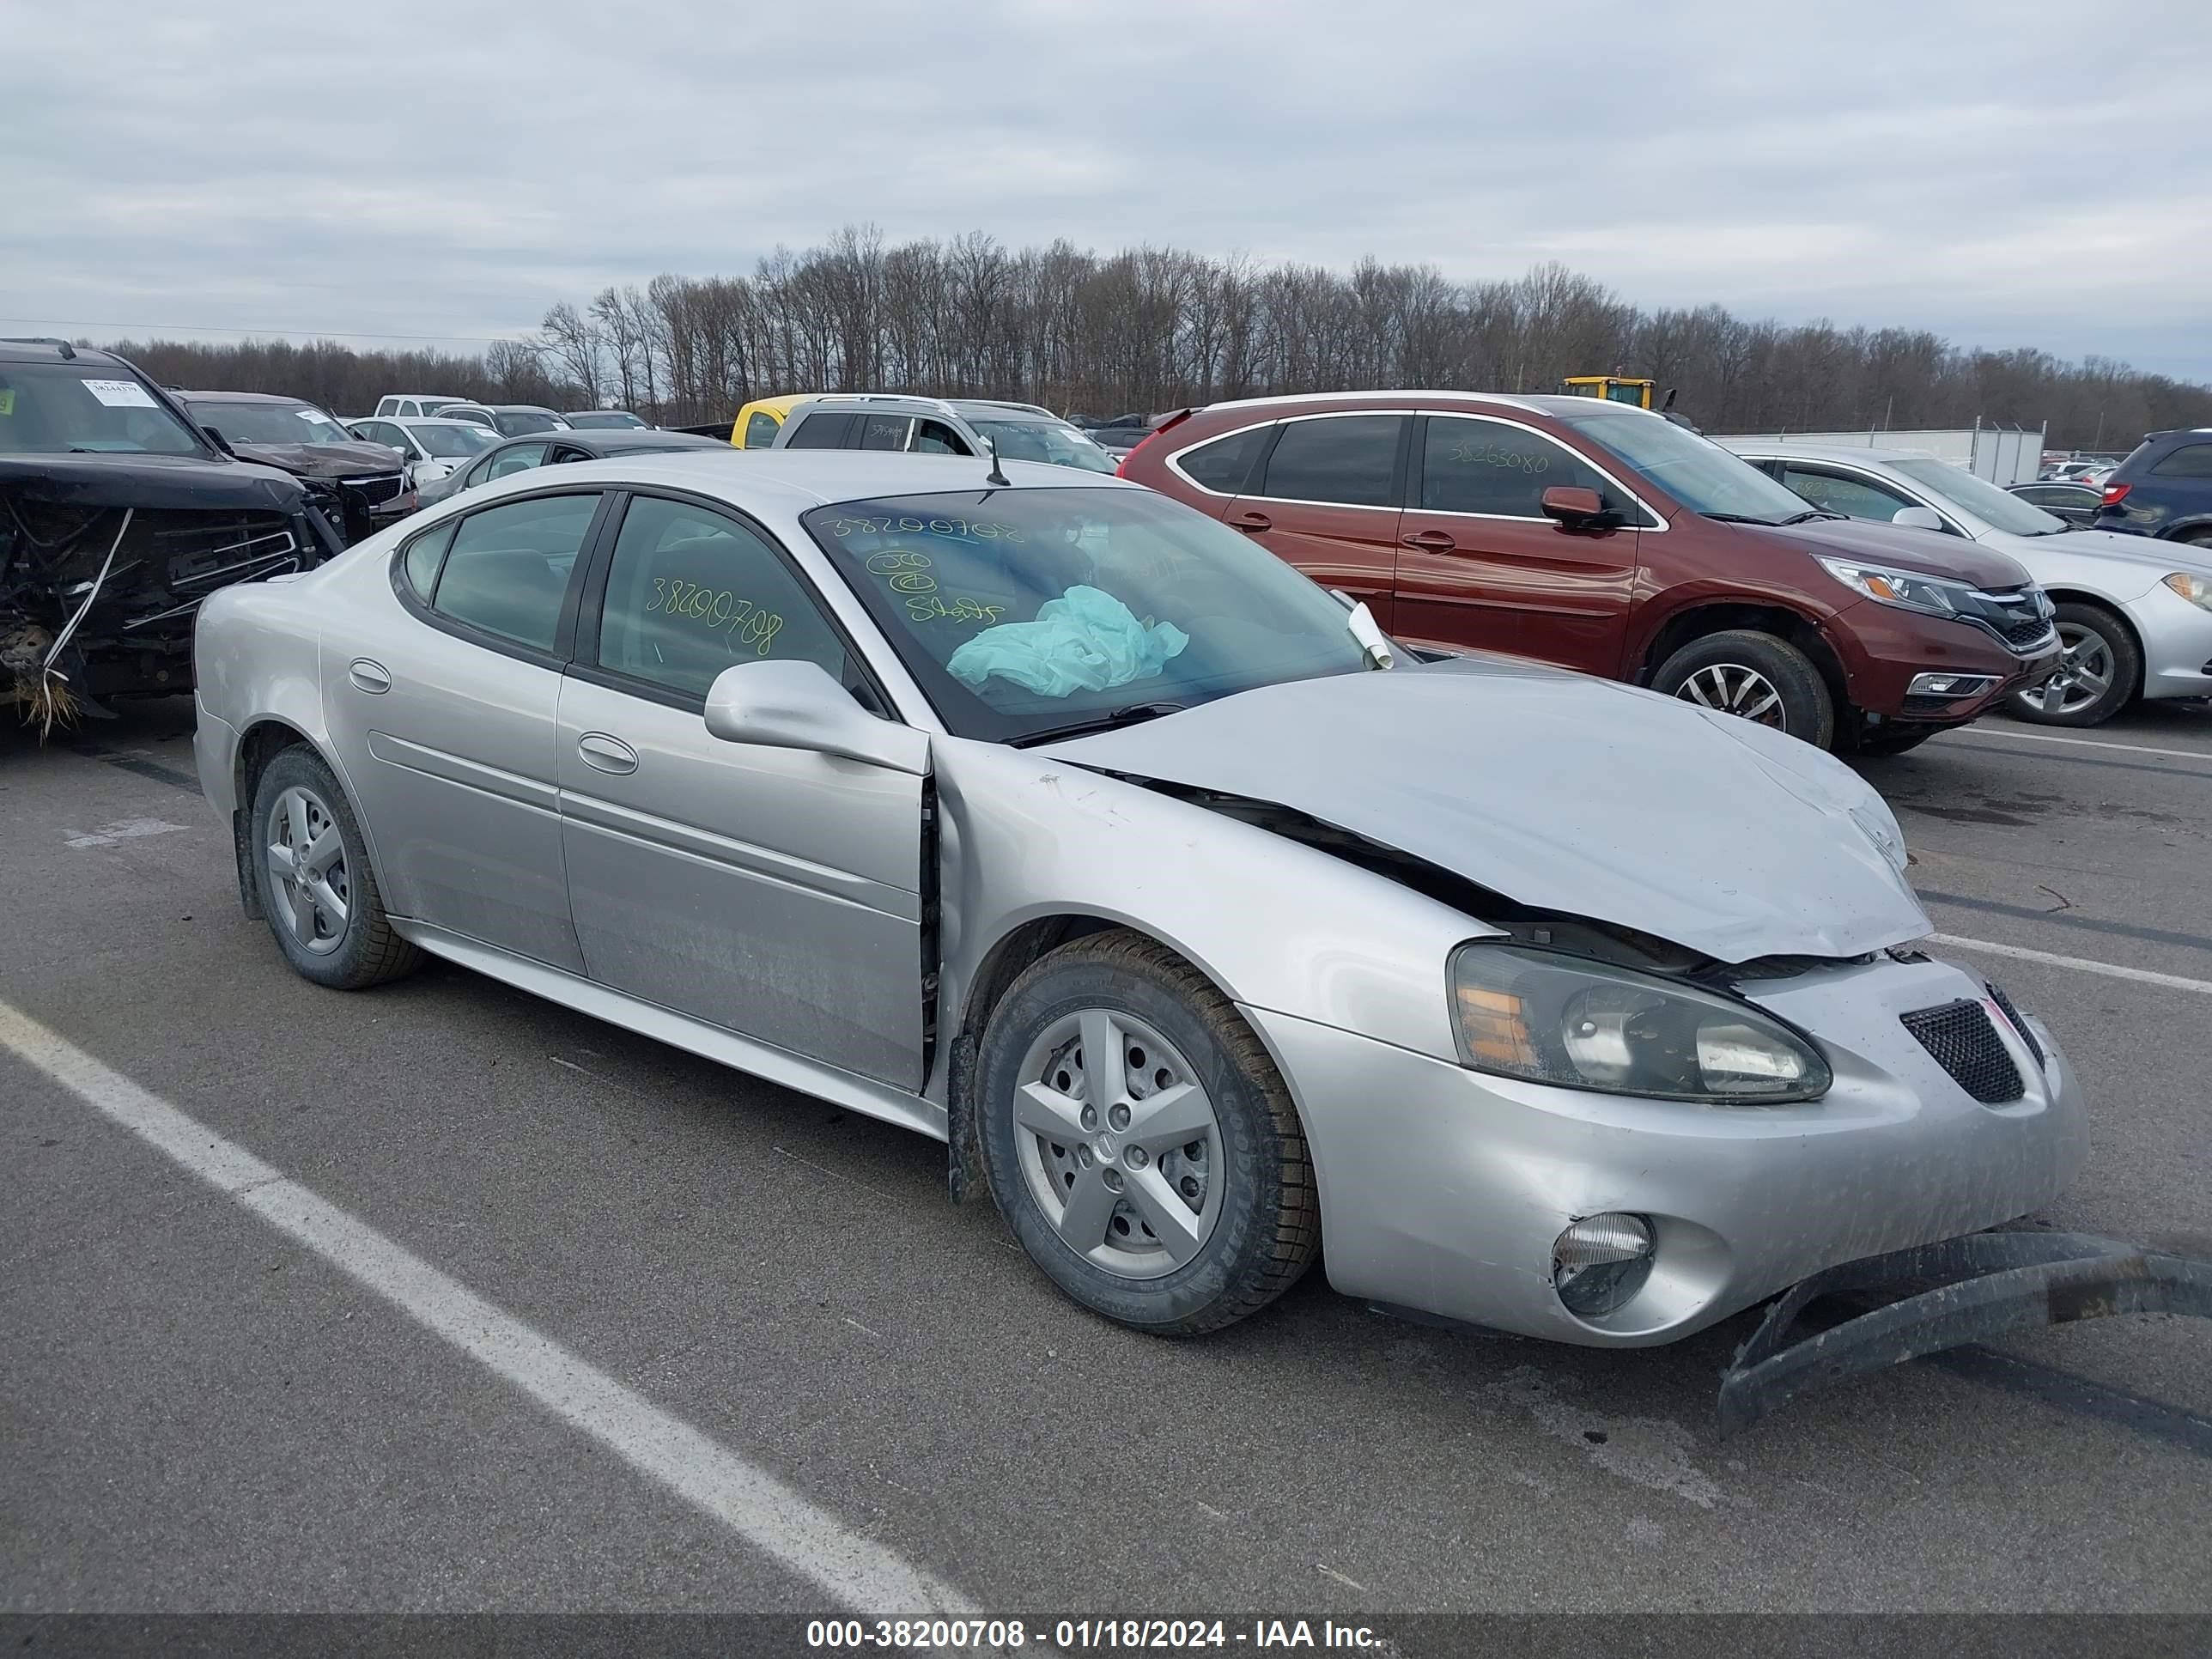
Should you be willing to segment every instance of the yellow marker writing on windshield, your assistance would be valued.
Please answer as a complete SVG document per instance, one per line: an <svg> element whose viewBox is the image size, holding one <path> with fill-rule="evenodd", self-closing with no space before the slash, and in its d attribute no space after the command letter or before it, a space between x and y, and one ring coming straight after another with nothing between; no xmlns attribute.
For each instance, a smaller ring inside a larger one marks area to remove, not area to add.
<svg viewBox="0 0 2212 1659"><path fill-rule="evenodd" d="M0 416L12 416L15 392L11 389L0 389Z"/></svg>

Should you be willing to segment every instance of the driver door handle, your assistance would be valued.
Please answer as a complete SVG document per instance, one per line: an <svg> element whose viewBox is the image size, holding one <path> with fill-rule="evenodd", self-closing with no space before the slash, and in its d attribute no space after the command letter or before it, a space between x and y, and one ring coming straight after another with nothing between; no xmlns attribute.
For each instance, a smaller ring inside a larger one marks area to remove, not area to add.
<svg viewBox="0 0 2212 1659"><path fill-rule="evenodd" d="M1230 521L1233 528L1248 532L1261 532L1272 529L1272 520L1266 514L1253 511L1245 511Z"/></svg>
<svg viewBox="0 0 2212 1659"><path fill-rule="evenodd" d="M1401 538L1402 545L1417 550L1438 552L1453 550L1456 544L1452 536L1443 530L1431 528L1407 535Z"/></svg>
<svg viewBox="0 0 2212 1659"><path fill-rule="evenodd" d="M578 749L580 758L588 765L609 774L624 775L635 772L638 766L638 757L635 750L618 738L600 732L586 732L579 738Z"/></svg>

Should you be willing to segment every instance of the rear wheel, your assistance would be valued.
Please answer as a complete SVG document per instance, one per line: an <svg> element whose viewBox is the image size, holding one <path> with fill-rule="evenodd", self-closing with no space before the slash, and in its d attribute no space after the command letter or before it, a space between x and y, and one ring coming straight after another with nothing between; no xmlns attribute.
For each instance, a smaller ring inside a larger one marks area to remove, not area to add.
<svg viewBox="0 0 2212 1659"><path fill-rule="evenodd" d="M2064 655L2059 666L2044 684L2015 691L2007 700L2008 711L2020 719L2040 724L2076 727L2097 726L2118 714L2134 698L2142 679L2141 653L2130 630L2115 614L2094 605L2067 601L2056 607L2054 619Z"/></svg>
<svg viewBox="0 0 2212 1659"><path fill-rule="evenodd" d="M1653 690L1703 707L1771 726L1824 749L1831 744L1834 730L1834 704L1826 683L1808 657L1788 641L1759 630L1741 629L1720 632L1697 639L1674 653L1661 666L1652 682Z"/></svg>
<svg viewBox="0 0 2212 1659"><path fill-rule="evenodd" d="M313 750L297 744L279 753L262 773L255 792L252 848L270 927L289 963L302 976L334 989L360 989L399 976L420 965L422 952L392 929L386 917L357 822L333 775Z"/></svg>

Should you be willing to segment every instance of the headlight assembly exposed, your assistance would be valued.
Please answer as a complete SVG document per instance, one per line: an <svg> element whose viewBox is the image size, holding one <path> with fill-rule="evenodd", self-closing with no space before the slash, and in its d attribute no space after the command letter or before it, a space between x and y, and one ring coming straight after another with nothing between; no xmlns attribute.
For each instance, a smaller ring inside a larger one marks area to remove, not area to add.
<svg viewBox="0 0 2212 1659"><path fill-rule="evenodd" d="M1771 1016L1733 998L1674 981L1553 952L1480 941L1462 945L1452 956L1449 975L1462 1061L1479 1071L1568 1087L1723 1105L1808 1101L1825 1093L1833 1079L1825 1059L1808 1039Z"/></svg>
<svg viewBox="0 0 2212 1659"><path fill-rule="evenodd" d="M1916 573L1825 556L1818 561L1835 579L1864 596L1881 603L1928 614L1955 617L1961 608L1954 596L1963 596L1973 591L1967 585L1942 580Z"/></svg>
<svg viewBox="0 0 2212 1659"><path fill-rule="evenodd" d="M2163 584L2179 596L2203 609L2212 611L2212 579L2185 573L2172 573L2162 578Z"/></svg>

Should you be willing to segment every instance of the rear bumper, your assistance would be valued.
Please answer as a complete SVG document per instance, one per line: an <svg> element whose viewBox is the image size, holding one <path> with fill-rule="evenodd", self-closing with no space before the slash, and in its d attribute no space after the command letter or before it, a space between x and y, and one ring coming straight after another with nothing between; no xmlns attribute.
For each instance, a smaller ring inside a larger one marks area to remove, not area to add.
<svg viewBox="0 0 2212 1659"><path fill-rule="evenodd" d="M1984 994L1982 981L1945 964L1881 960L1781 981L1756 999L1820 1037L1837 1077L1827 1097L1801 1105L1744 1108L1689 1105L1523 1084L1290 1016L1247 1008L1297 1097L1318 1171L1328 1274L1343 1293L1431 1315L1583 1346L1649 1346L1686 1336L1830 1267L1996 1225L2049 1203L2087 1156L2084 1101L2071 1068L2040 1030L2049 1062L2043 1066L2001 1021L1996 1026L2027 1087L2021 1101L1990 1107L1972 1100L1899 1023L1900 1013ZM1553 1243L1573 1220L1613 1211L1648 1217L1658 1244L1649 1283L1618 1312L1588 1321L1569 1313L1553 1291Z"/></svg>
<svg viewBox="0 0 2212 1659"><path fill-rule="evenodd" d="M1856 708L1884 720L1938 726L1965 724L1990 709L2014 690L2042 682L2057 667L2062 653L2055 637L2032 653L2014 653L1978 626L1923 615L1863 599L1837 614L1823 629L1844 669L1848 702ZM1914 678L1934 672L1990 676L1991 683L1970 696L1943 702L1911 695Z"/></svg>

